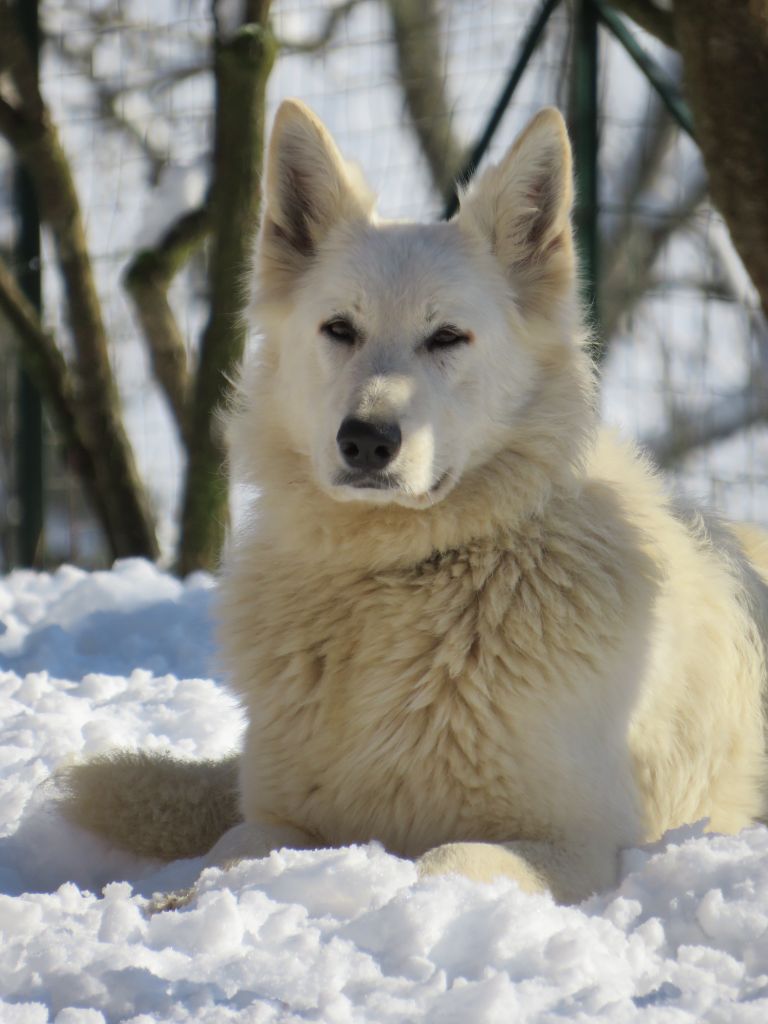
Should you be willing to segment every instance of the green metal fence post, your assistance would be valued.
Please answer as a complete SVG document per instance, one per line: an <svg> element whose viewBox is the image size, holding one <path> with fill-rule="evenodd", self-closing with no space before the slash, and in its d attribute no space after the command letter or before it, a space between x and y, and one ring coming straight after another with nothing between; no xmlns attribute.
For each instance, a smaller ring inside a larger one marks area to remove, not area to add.
<svg viewBox="0 0 768 1024"><path fill-rule="evenodd" d="M598 12L592 0L574 0L574 31L570 128L573 139L576 183L575 223L580 259L583 298L589 315L592 334L591 351L596 362L601 362L603 348L600 337L598 284L599 280L599 239L598 220L599 198L598 149Z"/></svg>
<svg viewBox="0 0 768 1024"><path fill-rule="evenodd" d="M516 58L500 95L479 138L474 145L464 165L458 173L454 191L447 203L443 215L445 219L450 219L459 208L459 186L466 185L474 175L493 138L510 103L516 89L538 45L543 32L552 14L561 0L543 0L522 39Z"/></svg>
<svg viewBox="0 0 768 1024"><path fill-rule="evenodd" d="M16 467L16 483L20 516L16 556L20 565L31 566L39 562L41 556L44 519L43 420L42 404L39 394L26 373L21 369L18 380ZM37 308L41 309L40 220L34 187L27 170L19 165L15 175L15 202L18 212L18 230L15 252L18 279L23 292ZM21 30L37 66L40 40L38 10L38 0L28 0L17 7Z"/></svg>
<svg viewBox="0 0 768 1024"><path fill-rule="evenodd" d="M695 135L692 114L678 87L665 71L638 42L621 17L601 0L592 0L602 22L623 47L629 56L645 76L650 85L654 89L677 124L695 141Z"/></svg>

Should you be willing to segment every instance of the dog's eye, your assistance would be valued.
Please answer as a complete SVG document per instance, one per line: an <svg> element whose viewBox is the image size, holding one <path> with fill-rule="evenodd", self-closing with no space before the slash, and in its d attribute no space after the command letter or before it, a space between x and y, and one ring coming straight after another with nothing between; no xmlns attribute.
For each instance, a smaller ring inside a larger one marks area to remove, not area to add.
<svg viewBox="0 0 768 1024"><path fill-rule="evenodd" d="M326 337L335 342L344 345L354 345L358 337L357 331L351 322L342 317L337 317L326 322L321 325L320 330Z"/></svg>
<svg viewBox="0 0 768 1024"><path fill-rule="evenodd" d="M428 351L431 351L450 348L456 346L469 343L472 337L467 333L452 325L444 325L433 333L427 340L425 344Z"/></svg>

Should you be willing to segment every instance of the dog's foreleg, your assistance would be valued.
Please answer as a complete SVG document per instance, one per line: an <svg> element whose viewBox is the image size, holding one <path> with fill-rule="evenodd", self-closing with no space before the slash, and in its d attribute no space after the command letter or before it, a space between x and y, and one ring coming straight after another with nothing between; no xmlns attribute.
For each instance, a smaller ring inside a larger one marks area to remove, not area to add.
<svg viewBox="0 0 768 1024"><path fill-rule="evenodd" d="M618 850L572 848L562 847L546 842L521 840L503 844L463 842L446 844L430 850L420 858L417 865L420 877L447 874L460 874L475 880L488 882L498 877L512 877L524 892L550 892L559 903L578 903L597 891L609 888L616 884L618 872Z"/></svg>
<svg viewBox="0 0 768 1024"><path fill-rule="evenodd" d="M204 857L203 868L214 867L226 869L243 860L265 858L273 851L286 847L297 849L311 849L322 845L317 839L295 826L241 822L228 830L214 845ZM196 884L183 890L155 894L146 909L149 915L170 910L176 910L191 903L199 892Z"/></svg>
<svg viewBox="0 0 768 1024"><path fill-rule="evenodd" d="M214 845L206 855L204 861L205 866L227 867L246 859L257 859L266 857L274 850L286 847L297 849L311 849L322 845L317 838L292 825L243 822L229 829Z"/></svg>

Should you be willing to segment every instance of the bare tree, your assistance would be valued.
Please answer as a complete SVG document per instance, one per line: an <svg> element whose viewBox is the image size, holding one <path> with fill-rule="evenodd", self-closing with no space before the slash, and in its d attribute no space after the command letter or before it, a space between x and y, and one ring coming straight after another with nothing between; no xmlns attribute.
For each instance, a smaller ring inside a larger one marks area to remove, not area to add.
<svg viewBox="0 0 768 1024"><path fill-rule="evenodd" d="M664 467L677 464L695 450L700 450L768 420L768 130L768 123L759 99L768 92L768 0L673 0L662 8L650 0L615 0L615 4L647 31L681 54L684 84L706 170L706 178L692 181L687 194L671 218L627 241L611 258L603 320L608 331L616 330L620 316L631 308L652 282L654 260L674 229L688 225L696 209L704 206L709 195L724 217L733 243L757 290L763 311L752 314L752 333L759 360L742 388L712 401L706 408L691 412L671 404L666 427L646 438L646 445ZM745 295L715 245L714 258L721 271L718 281L701 281L700 287L730 301L744 303ZM623 263L634 254L636 271L628 276Z"/></svg>
<svg viewBox="0 0 768 1024"><path fill-rule="evenodd" d="M268 24L269 0L246 0L238 25L221 23L218 0L213 0L213 68L216 85L213 168L208 200L203 208L187 211L165 231L156 247L138 252L124 277L152 359L155 374L168 400L188 458L179 564L182 571L215 566L227 520L227 487L223 456L214 425L216 408L222 404L241 355L245 330L238 315L242 302L241 282L248 268L248 250L257 220L265 111L265 87L276 49ZM0 0L0 131L34 178L44 225L51 235L66 297L73 358L65 359L66 345L51 337L17 287L7 267L0 264L0 310L18 343L23 360L45 398L104 529L113 556L141 554L154 559L159 552L149 506L123 423L100 299L96 289L75 180L50 112L38 87L32 60L19 31L15 0ZM186 350L166 293L173 277L209 236L210 319L202 340L196 368L188 366ZM149 161L157 166L160 157L122 113L114 93L102 82L97 89L102 113L140 142ZM68 46L69 61L88 61L88 53Z"/></svg>
<svg viewBox="0 0 768 1024"><path fill-rule="evenodd" d="M616 0L616 5L669 46L675 47L682 57L686 93L693 112L697 136L707 170L712 198L724 217L735 246L760 295L764 312L768 315L768 173L768 122L761 98L768 95L768 0L674 0L669 11L656 6L651 0Z"/></svg>
<svg viewBox="0 0 768 1024"><path fill-rule="evenodd" d="M139 553L156 558L158 548L147 500L120 415L117 390L108 355L107 336L87 245L78 195L71 169L48 109L39 90L32 57L19 30L14 3L9 0L0 0L0 69L4 74L5 87L0 94L0 132L15 150L34 180L42 220L51 234L64 289L75 356L71 369L82 440L91 454L87 466L89 489L99 495L98 508L114 555ZM6 304L13 302L11 293L4 294Z"/></svg>

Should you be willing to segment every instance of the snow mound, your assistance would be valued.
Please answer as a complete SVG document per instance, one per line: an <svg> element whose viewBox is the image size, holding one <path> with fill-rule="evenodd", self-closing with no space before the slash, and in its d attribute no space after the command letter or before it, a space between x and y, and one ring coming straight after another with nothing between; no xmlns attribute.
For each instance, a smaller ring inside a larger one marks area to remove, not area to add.
<svg viewBox="0 0 768 1024"><path fill-rule="evenodd" d="M181 583L144 562L130 559L104 574L64 568L52 575L16 573L0 582L0 1020L5 1024L148 1024L158 1021L259 1024L273 1022L480 1024L571 1021L754 1024L768 1020L768 829L757 825L736 837L706 836L699 825L672 833L653 848L627 852L620 888L575 908L558 907L546 896L525 895L506 879L484 886L457 877L417 881L413 864L390 856L377 845L318 851L280 851L224 872L208 868L199 879L197 897L178 909L152 915L150 894L192 884L201 868L197 860L162 866L134 859L65 824L50 808L45 780L62 763L116 746L167 748L188 757L223 757L239 743L243 720L234 702L214 678L210 619L211 579L200 576Z"/></svg>

